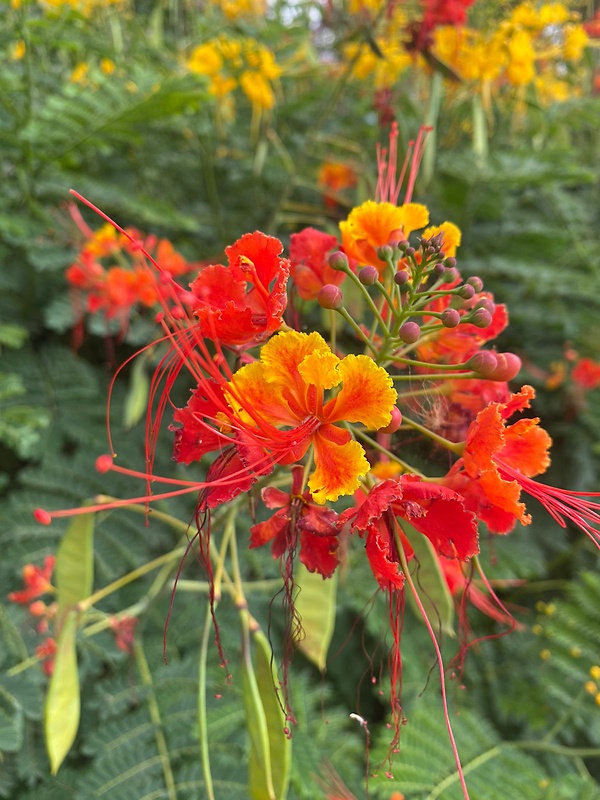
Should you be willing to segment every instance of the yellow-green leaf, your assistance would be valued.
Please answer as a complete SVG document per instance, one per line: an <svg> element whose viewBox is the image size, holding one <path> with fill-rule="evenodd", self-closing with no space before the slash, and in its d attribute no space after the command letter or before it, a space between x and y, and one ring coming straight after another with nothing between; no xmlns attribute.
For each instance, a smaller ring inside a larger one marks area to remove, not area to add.
<svg viewBox="0 0 600 800"><path fill-rule="evenodd" d="M413 548L418 565L418 569L414 575L414 581L421 601L434 631L438 629L449 637L455 637L454 624L454 601L442 572L436 553L429 539L402 520L402 527L405 534ZM406 595L418 619L423 622L422 615L413 597L412 593L407 591Z"/></svg>
<svg viewBox="0 0 600 800"><path fill-rule="evenodd" d="M295 573L295 581L299 591L295 601L295 607L300 617L304 637L298 642L298 646L301 651L321 672L325 672L327 655L335 627L337 584L337 571L330 579L325 579L317 573L310 573L303 564L298 563Z"/></svg>
<svg viewBox="0 0 600 800"><path fill-rule="evenodd" d="M243 696L246 718L246 725L250 739L249 780L249 794L252 800L277 800L273 784L269 736L267 719L252 659L249 637L245 635L242 669L242 680Z"/></svg>
<svg viewBox="0 0 600 800"><path fill-rule="evenodd" d="M77 733L80 715L80 695L76 648L77 614L71 611L64 620L55 656L53 673L49 685L45 704L44 725L45 737L52 775L56 774L72 745Z"/></svg>
<svg viewBox="0 0 600 800"><path fill-rule="evenodd" d="M264 633L259 630L253 636L256 647L255 666L256 681L266 719L270 756L272 783L275 800L282 800L286 797L290 774L291 762L291 738L283 732L286 725L285 716L276 693L277 679L277 673L274 667L271 647ZM253 786L253 768L251 760L250 765L250 785Z"/></svg>
<svg viewBox="0 0 600 800"><path fill-rule="evenodd" d="M149 386L149 380L146 368L146 359L139 357L134 360L131 374L129 386L124 406L123 419L123 425L126 429L130 429L138 423L146 411L148 402Z"/></svg>
<svg viewBox="0 0 600 800"><path fill-rule="evenodd" d="M55 568L55 580L57 589L59 612L58 610L57 626L59 630L65 617L76 604L90 595L93 588L93 538L95 514L85 514L74 517L65 534L58 549Z"/></svg>

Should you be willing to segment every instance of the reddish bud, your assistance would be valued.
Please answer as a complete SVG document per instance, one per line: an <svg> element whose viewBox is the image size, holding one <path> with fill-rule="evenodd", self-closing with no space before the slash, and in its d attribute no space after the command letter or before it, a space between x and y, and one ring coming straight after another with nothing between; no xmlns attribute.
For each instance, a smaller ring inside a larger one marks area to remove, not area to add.
<svg viewBox="0 0 600 800"><path fill-rule="evenodd" d="M459 288L457 293L459 297L465 300L469 300L473 297L475 293L475 289L469 284L465 284Z"/></svg>
<svg viewBox="0 0 600 800"><path fill-rule="evenodd" d="M33 515L37 522L43 525L51 525L51 517L49 513L43 509L38 508L34 510Z"/></svg>
<svg viewBox="0 0 600 800"><path fill-rule="evenodd" d="M483 377L487 377L492 374L497 369L498 363L497 355L490 351L481 350L477 353L466 362L466 366Z"/></svg>
<svg viewBox="0 0 600 800"><path fill-rule="evenodd" d="M173 319L180 320L184 318L185 317L185 313L184 309L180 306L173 306L171 310L171 312Z"/></svg>
<svg viewBox="0 0 600 800"><path fill-rule="evenodd" d="M493 373L487 376L489 380L502 381L510 381L518 374L521 368L521 361L519 357L512 353L500 353L496 354L497 360L497 366Z"/></svg>
<svg viewBox="0 0 600 800"><path fill-rule="evenodd" d="M339 309L343 304L343 295L341 290L336 286L332 284L325 284L320 290L317 297L317 300L320 306L327 309Z"/></svg>
<svg viewBox="0 0 600 800"><path fill-rule="evenodd" d="M444 326L448 328L453 328L458 326L460 322L460 315L457 310L452 308L447 308L441 315L441 321Z"/></svg>
<svg viewBox="0 0 600 800"><path fill-rule="evenodd" d="M406 256L411 257L416 253L415 248L411 246L410 246L406 248L405 252Z"/></svg>
<svg viewBox="0 0 600 800"><path fill-rule="evenodd" d="M482 279L476 276L471 276L473 277L468 278L466 282L469 285L473 286L475 292L480 292L483 288L483 283Z"/></svg>
<svg viewBox="0 0 600 800"><path fill-rule="evenodd" d="M96 460L95 464L96 470L100 473L106 473L111 469L113 464L113 460L111 456L106 454L99 456Z"/></svg>
<svg viewBox="0 0 600 800"><path fill-rule="evenodd" d="M469 321L476 326L480 328L485 328L490 326L492 322L492 315L487 308L479 308L474 312Z"/></svg>
<svg viewBox="0 0 600 800"><path fill-rule="evenodd" d="M415 321L406 321L400 328L398 332L398 336L404 343L409 344L415 343L419 339L421 331L420 327Z"/></svg>
<svg viewBox="0 0 600 800"><path fill-rule="evenodd" d="M449 257L444 260L444 264L448 269L452 269L456 267L456 259L453 257Z"/></svg>
<svg viewBox="0 0 600 800"><path fill-rule="evenodd" d="M395 283L400 286L403 286L407 284L410 278L409 273L405 270L400 270L395 273L394 278Z"/></svg>
<svg viewBox="0 0 600 800"><path fill-rule="evenodd" d="M446 283L453 283L458 280L460 276L458 271L454 268L449 268L445 270L444 281Z"/></svg>
<svg viewBox="0 0 600 800"><path fill-rule="evenodd" d="M446 269L443 264L438 262L434 266L432 270L432 274L437 278L438 278L444 275L446 271Z"/></svg>
<svg viewBox="0 0 600 800"><path fill-rule="evenodd" d="M378 281L379 275L378 271L375 267L371 266L365 266L358 274L359 280L363 285L368 286L372 285Z"/></svg>
<svg viewBox="0 0 600 800"><path fill-rule="evenodd" d="M383 261L389 262L393 255L393 251L391 247L387 244L379 247L376 252L379 259Z"/></svg>
<svg viewBox="0 0 600 800"><path fill-rule="evenodd" d="M390 434L395 433L400 427L402 423L402 414L400 410L394 405L391 412L391 421L386 427L379 429L379 432Z"/></svg>
<svg viewBox="0 0 600 800"><path fill-rule="evenodd" d="M341 251L336 251L330 255L328 261L330 267L335 270L344 271L349 268L349 264L347 256Z"/></svg>

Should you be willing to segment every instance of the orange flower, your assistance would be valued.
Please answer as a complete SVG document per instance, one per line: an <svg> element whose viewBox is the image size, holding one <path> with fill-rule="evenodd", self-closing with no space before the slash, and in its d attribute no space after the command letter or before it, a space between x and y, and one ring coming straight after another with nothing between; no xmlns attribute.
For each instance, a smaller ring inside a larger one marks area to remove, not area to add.
<svg viewBox="0 0 600 800"><path fill-rule="evenodd" d="M505 422L516 412L529 407L535 393L532 387L524 386L519 393L512 394L506 403L492 403L479 413L469 429L462 458L453 466L445 482L465 496L467 507L476 512L493 533L508 533L518 520L523 524L529 524L531 520L524 503L520 502L521 488L519 477L531 477L544 472L550 464L549 449L552 440L545 430L539 427L539 419L522 419L510 425Z"/></svg>
<svg viewBox="0 0 600 800"><path fill-rule="evenodd" d="M319 186L323 187L324 191L324 200L327 205L332 206L337 205L334 195L343 190L355 186L357 181L356 174L352 168L346 164L338 162L327 162L323 163L319 170L317 179Z"/></svg>
<svg viewBox="0 0 600 800"><path fill-rule="evenodd" d="M273 448L273 439L281 441L279 426L291 427L286 451L279 456L278 463L293 463L303 457L312 443L315 467L307 485L315 502L320 503L353 493L359 487L359 478L366 474L370 467L361 444L352 439L350 432L333 424L342 420L362 424L371 429L379 429L389 424L397 395L389 375L368 357L350 355L340 360L317 332L305 334L293 331L277 334L261 350L260 360L243 367L233 376L227 391L227 399L237 419L256 432L258 441L269 450ZM325 401L324 392L342 384L342 388L335 396Z"/></svg>
<svg viewBox="0 0 600 800"><path fill-rule="evenodd" d="M582 358L575 366L572 371L571 376L572 380L583 389L590 390L596 388L600 385L600 363L596 362L588 358Z"/></svg>
<svg viewBox="0 0 600 800"><path fill-rule="evenodd" d="M429 220L429 213L424 205L408 203L398 207L388 202L377 202L369 200L352 210L347 220L340 223L343 249L349 258L354 258L362 265L372 265L383 271L387 265L378 258L376 252L379 247L388 243L395 238L407 239L412 231L425 227Z"/></svg>
<svg viewBox="0 0 600 800"><path fill-rule="evenodd" d="M32 600L44 594L52 589L51 578L55 562L55 558L52 554L45 558L43 567L36 566L32 564L27 564L23 567L22 574L24 586L24 590L17 592L10 593L7 598L12 602L23 604L27 604Z"/></svg>

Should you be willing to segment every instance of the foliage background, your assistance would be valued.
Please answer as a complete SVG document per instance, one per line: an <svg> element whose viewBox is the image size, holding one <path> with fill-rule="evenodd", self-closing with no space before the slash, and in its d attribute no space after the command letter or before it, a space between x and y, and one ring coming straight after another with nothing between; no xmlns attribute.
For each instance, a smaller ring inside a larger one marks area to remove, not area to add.
<svg viewBox="0 0 600 800"><path fill-rule="evenodd" d="M4 595L18 588L21 568L55 551L66 526L39 527L30 516L33 506L69 507L97 494L131 495L129 481L95 473L92 458L105 451L104 402L112 368L151 335L145 318L133 318L124 342L96 319L77 354L70 347L74 319L63 274L75 253L76 236L65 206L72 186L122 223L168 237L192 260L219 258L225 246L255 227L283 238L307 223L336 232L337 218L373 192L374 142L380 137L369 84L327 72L328 57L355 29L326 30L312 4L273 4L266 18L227 19L216 5L200 10L179 2L100 5L88 14L67 5L52 9L15 2L1 5L0 145L3 192L0 201L0 440L1 444L0 581ZM552 392L544 388L553 362L561 360L566 346L598 360L600 305L599 101L586 85L581 96L544 108L531 93L520 111L509 97L498 95L487 117L488 154L476 151L469 99L449 95L439 108L435 146L417 192L437 219L453 219L464 232L459 264L465 274L478 274L511 311L511 324L500 345L524 358L523 380L540 390L536 408L554 439L552 482L584 491L599 488L600 409L597 394L581 400L568 382ZM492 544L489 577L528 581L501 591L525 628L506 637L485 640L470 652L463 677L452 682L453 722L474 800L514 797L562 800L600 797L600 708L585 686L600 658L600 588L596 555L585 540L534 510L534 524ZM83 719L76 744L57 776L51 778L42 738L43 697L47 681L38 665L20 669L39 641L24 609L0 599L0 798L35 798L194 798L204 796L196 717L198 655L207 598L185 580L202 578L197 560L188 559L167 635L168 666L163 663L162 640L173 574L142 614L134 655L122 653L108 630L79 637ZM289 798L320 798L331 765L357 797L364 796L365 737L348 713L359 711L371 723L371 765L384 760L388 743L386 686L378 680L385 663L386 607L358 550L340 579L334 636L324 677L298 653L293 662L291 683L296 716ZM395 790L412 799L461 796L439 707L433 654L425 632L408 609L404 628L404 702L409 721L392 772L370 780L372 796L389 798ZM256 38L274 48L284 71L276 86L277 105L259 119L247 98L236 96L235 117L226 120L205 79L184 67L191 49L220 32ZM216 652L209 651L208 722L216 796L246 798L248 746L239 676L239 632L234 609L224 600L217 616L233 679L227 684ZM164 525L122 512L103 515L95 529L95 581L100 587L177 545L178 534ZM432 75L406 75L393 90L403 142L415 133L430 109ZM116 386L113 409L122 463L143 463L143 426L119 430L132 387L127 370ZM327 158L351 162L359 181L333 209L323 204L316 171ZM280 601L271 590L251 593L252 609L277 648L283 633ZM152 585L152 575L122 589L98 605L111 614L142 601ZM245 579L278 579L278 568L266 552L244 553ZM184 521L192 517L191 501L170 501L164 508ZM172 469L169 439L165 436L156 471ZM73 71L82 62L89 65L84 84L72 82ZM473 613L476 632L495 632L488 620ZM445 641L448 661L456 653L456 641ZM102 58L114 61L114 73L102 72ZM237 520L243 543L249 514ZM16 59L15 44L25 42L25 55Z"/></svg>

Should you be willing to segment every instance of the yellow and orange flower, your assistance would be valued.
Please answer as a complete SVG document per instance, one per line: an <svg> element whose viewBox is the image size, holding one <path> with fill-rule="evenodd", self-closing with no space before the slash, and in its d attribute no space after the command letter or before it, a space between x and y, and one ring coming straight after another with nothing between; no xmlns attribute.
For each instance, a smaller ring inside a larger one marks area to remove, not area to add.
<svg viewBox="0 0 600 800"><path fill-rule="evenodd" d="M383 245L388 244L394 237L407 239L412 232L426 226L429 220L429 212L425 205L408 202L400 207L388 202L377 202L369 200L352 210L347 220L340 223L343 248L348 257L356 259L360 265L371 265L382 271L387 265L377 257L377 249Z"/></svg>
<svg viewBox="0 0 600 800"><path fill-rule="evenodd" d="M334 424L341 421L360 423L371 429L379 429L389 424L397 395L389 375L368 357L351 355L339 360L318 332L307 334L291 331L277 334L261 350L260 360L245 366L235 373L226 390L226 398L237 420L257 435L255 439L268 449L270 438L282 439L279 427L287 427L287 452L278 458L279 463L292 463L301 459L312 445L314 449L314 470L309 479L308 486L315 502L336 501L339 496L352 494L359 487L359 479L369 471L370 466L361 445L353 440L349 431ZM339 392L326 401L323 393L341 385Z"/></svg>

